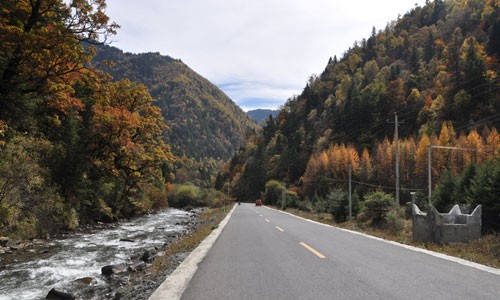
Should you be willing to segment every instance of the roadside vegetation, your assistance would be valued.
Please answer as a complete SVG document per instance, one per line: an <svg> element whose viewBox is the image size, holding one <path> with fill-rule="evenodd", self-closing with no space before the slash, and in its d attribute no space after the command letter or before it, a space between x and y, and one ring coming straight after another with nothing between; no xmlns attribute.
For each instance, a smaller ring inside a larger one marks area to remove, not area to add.
<svg viewBox="0 0 500 300"><path fill-rule="evenodd" d="M176 184L174 185L169 185L168 200L171 207L183 208L186 207L221 207L228 202L227 195L226 195L220 191L210 188L203 189L199 187L192 184Z"/></svg>

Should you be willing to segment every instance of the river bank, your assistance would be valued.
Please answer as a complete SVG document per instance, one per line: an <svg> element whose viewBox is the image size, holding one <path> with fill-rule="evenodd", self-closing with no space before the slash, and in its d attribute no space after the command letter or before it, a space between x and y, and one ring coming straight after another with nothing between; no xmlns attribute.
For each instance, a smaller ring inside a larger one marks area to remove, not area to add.
<svg viewBox="0 0 500 300"><path fill-rule="evenodd" d="M0 254L0 279L2 283L0 290L0 299L44 299L51 289L71 295L77 299L147 299L151 294L187 255L194 246L192 238L200 228L211 228L216 225L221 209L196 209L189 211L172 210L129 222L114 225L110 228L92 230L92 232L74 234L65 239L36 240L14 244L12 240L4 243L8 248L7 253ZM2 250L7 248L2 245Z"/></svg>
<svg viewBox="0 0 500 300"><path fill-rule="evenodd" d="M163 249L161 255L156 256L152 263L139 273L135 273L129 285L120 287L117 291L122 300L146 300L163 282L184 260L211 232L223 220L227 213L227 210L216 208L205 209L197 218L189 233L180 237Z"/></svg>

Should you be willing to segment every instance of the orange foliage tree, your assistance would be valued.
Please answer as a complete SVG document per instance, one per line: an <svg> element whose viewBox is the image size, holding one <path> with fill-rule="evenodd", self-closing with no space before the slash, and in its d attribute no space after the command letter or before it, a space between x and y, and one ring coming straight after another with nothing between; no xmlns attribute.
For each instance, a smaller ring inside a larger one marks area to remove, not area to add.
<svg viewBox="0 0 500 300"><path fill-rule="evenodd" d="M34 106L33 99L38 95L52 95L54 91L69 93L64 85L68 83L68 75L78 73L85 69L85 64L89 62L93 51L86 50L80 42L96 43L101 39L106 39L107 35L115 33L118 25L109 23L109 18L104 12L106 5L105 0L74 0L69 4L61 0L5 0L0 3L0 46L0 111L0 118L14 122L18 119L20 125L27 110ZM55 101L59 107L63 107L69 105L61 103L62 99L55 97ZM64 97L65 100L72 101L79 107L78 101L70 97ZM31 93L30 97L22 96Z"/></svg>
<svg viewBox="0 0 500 300"><path fill-rule="evenodd" d="M107 82L101 85L95 96L96 103L92 108L90 146L93 156L93 165L110 177L119 180L120 184L117 188L116 197L106 199L111 208L119 208L127 203L128 197L140 195L143 191L141 187L146 184L156 184L160 188L163 184L161 180L161 173L159 168L164 162L173 161L173 156L170 151L170 147L163 142L162 135L165 127L159 108L152 105L152 99L147 90L143 85L134 84L127 80L123 80L115 83Z"/></svg>

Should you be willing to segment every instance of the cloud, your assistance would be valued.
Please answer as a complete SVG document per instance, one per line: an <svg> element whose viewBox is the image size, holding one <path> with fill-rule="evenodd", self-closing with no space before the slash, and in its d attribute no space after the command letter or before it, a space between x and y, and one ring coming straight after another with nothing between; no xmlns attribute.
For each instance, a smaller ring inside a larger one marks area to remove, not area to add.
<svg viewBox="0 0 500 300"><path fill-rule="evenodd" d="M415 1L405 0L376 1L370 0L345 1L323 0L230 0L181 0L177 1L151 0L108 0L108 13L112 20L123 26L114 40L116 46L130 52L157 52L181 59L197 72L217 85L241 106L250 107L252 99L258 105L265 105L261 99L269 99L268 106L278 106L295 94L300 93L310 75L321 73L330 57L342 55L354 42L370 35L372 26L383 29L387 23L397 18L398 14L403 14L414 6Z"/></svg>
<svg viewBox="0 0 500 300"><path fill-rule="evenodd" d="M280 85L279 83L274 83L266 81L261 82L257 81L248 81L243 80L239 81L217 84L232 100L238 99L237 102L242 109L246 111L253 109L260 108L275 109L284 103L286 99L292 96L298 92L298 89L293 86Z"/></svg>

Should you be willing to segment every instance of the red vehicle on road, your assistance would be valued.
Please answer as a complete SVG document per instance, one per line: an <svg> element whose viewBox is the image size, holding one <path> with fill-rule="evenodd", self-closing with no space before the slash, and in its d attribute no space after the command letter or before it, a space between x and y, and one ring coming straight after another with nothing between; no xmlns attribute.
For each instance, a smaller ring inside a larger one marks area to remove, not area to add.
<svg viewBox="0 0 500 300"><path fill-rule="evenodd" d="M258 199L260 200L256 200L255 205L256 206L262 206L263 204L262 205L262 200Z"/></svg>

